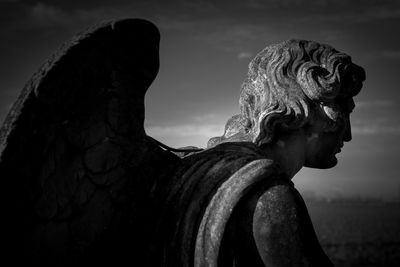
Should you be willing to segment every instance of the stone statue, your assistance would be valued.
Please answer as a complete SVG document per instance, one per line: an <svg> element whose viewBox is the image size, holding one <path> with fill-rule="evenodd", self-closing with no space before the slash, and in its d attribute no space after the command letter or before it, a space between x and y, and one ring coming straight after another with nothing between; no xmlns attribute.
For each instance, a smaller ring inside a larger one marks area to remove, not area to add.
<svg viewBox="0 0 400 267"><path fill-rule="evenodd" d="M2 235L7 246L6 255L14 262L58 266L92 265L175 266L333 266L319 244L305 205L290 179L303 167L328 168L335 166L342 143L351 140L349 115L354 107L353 97L360 91L366 74L362 68L352 63L350 57L328 46L309 41L292 40L267 47L251 61L248 76L242 87L240 98L241 113L234 116L227 122L223 136L210 139L207 149L172 149L146 135L144 128L144 94L158 72L159 31L151 22L138 19L128 19L100 25L80 35L54 55L33 77L23 90L6 119L0 133L0 173L4 200L3 219L6 223Z"/></svg>

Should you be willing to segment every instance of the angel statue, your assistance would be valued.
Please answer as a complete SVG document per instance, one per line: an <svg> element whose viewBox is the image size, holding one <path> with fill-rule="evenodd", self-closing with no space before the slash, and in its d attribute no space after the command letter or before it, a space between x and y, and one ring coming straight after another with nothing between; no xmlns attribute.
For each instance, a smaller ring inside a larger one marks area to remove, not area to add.
<svg viewBox="0 0 400 267"><path fill-rule="evenodd" d="M13 265L38 266L129 266L179 267L254 266L333 266L319 244L305 204L290 179L304 166L315 168L331 168L337 164L336 155L351 136L349 115L354 107L353 97L360 91L366 74L362 68L352 63L351 58L329 46L310 41L292 40L265 47L249 64L249 71L240 93L240 114L228 119L223 136L211 138L206 149L172 149L147 135L144 129L144 97L147 89L155 78L159 67L159 31L152 23L141 19L126 19L102 24L79 35L48 60L26 85L7 117L0 131L0 173L3 199L2 220L5 225L2 229L3 252Z"/></svg>

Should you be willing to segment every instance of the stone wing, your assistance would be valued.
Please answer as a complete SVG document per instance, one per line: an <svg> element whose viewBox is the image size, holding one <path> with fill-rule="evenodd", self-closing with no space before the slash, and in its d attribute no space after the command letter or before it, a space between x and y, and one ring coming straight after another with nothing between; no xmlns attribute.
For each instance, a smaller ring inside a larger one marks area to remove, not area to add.
<svg viewBox="0 0 400 267"><path fill-rule="evenodd" d="M179 160L174 154L163 150L146 136L143 126L144 118L144 94L157 74L159 65L158 49L159 43L159 31L152 23L138 19L128 19L99 25L78 36L62 48L36 73L23 90L0 130L0 176L4 208L2 218L8 224L3 229L8 249L7 254L15 261L56 265L71 265L77 263L100 264L124 262L127 258L138 261L145 252L146 217L150 216L146 206L152 185L164 170Z"/></svg>

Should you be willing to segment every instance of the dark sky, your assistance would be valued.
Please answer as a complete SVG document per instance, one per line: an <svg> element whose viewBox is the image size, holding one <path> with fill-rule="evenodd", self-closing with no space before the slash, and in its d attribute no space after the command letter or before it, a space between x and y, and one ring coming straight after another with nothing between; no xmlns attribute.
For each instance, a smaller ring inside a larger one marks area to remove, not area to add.
<svg viewBox="0 0 400 267"><path fill-rule="evenodd" d="M97 22L110 19L130 17L146 18L155 23L161 30L160 71L146 98L146 129L149 134L171 146L194 145L204 147L208 138L222 134L225 122L232 115L238 113L238 97L241 84L246 76L247 66L252 57L267 45L291 38L307 39L329 44L338 50L351 55L354 62L366 68L367 78L363 90L355 99L357 107L352 115L353 141L346 144L339 158L339 165L329 170L303 169L293 181L302 192L308 190L324 196L361 195L389 198L400 196L400 165L399 161L400 135L399 102L400 98L400 1L322 0L315 1L297 0L259 0L209 1L205 0L185 1L57 1L34 1L0 0L0 122L4 117L24 85L38 68L63 42L67 41L76 33Z"/></svg>

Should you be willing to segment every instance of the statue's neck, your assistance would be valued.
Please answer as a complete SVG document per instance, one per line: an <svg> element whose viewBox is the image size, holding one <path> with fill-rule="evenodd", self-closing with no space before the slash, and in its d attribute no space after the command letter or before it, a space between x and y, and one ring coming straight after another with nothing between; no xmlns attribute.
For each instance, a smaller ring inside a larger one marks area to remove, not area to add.
<svg viewBox="0 0 400 267"><path fill-rule="evenodd" d="M285 174L291 179L292 179L297 172L304 166L306 149L305 146L305 137L303 131L300 130L286 135L282 133L279 137L279 139L271 144L262 145L261 149L272 159L279 164Z"/></svg>

